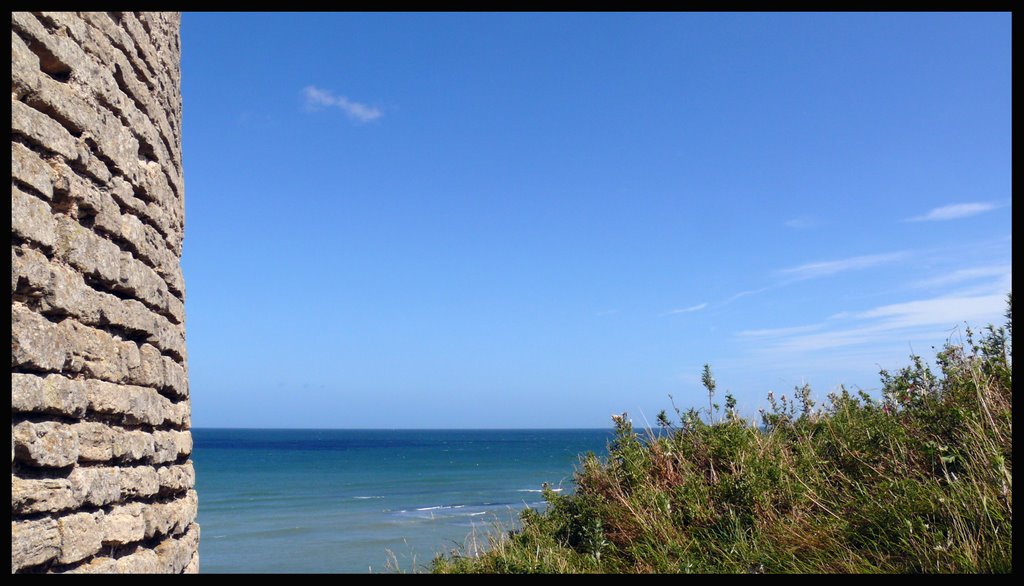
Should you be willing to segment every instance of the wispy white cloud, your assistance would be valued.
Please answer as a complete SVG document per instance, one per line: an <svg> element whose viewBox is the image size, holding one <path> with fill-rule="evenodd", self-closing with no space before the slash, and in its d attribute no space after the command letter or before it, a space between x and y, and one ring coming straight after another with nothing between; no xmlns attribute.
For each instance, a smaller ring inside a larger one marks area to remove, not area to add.
<svg viewBox="0 0 1024 586"><path fill-rule="evenodd" d="M881 319L875 326L885 330L925 326L951 326L964 321L970 322L984 319L994 314L999 315L1005 305L1005 297L1002 293L989 295L964 297L943 297L886 305L854 314L855 319Z"/></svg>
<svg viewBox="0 0 1024 586"><path fill-rule="evenodd" d="M896 348L909 342L926 341L930 344L937 344L954 328L966 322L974 326L1003 323L1008 291L1012 288L1012 267L1008 262L958 267L927 280L912 284L916 288L935 289L951 285L967 286L922 298L866 308L841 310L816 323L785 327L743 330L735 334L736 339L757 344L754 352L780 360L803 359L805 354L818 351L837 359L851 348L857 351L873 347L883 354L883 348ZM837 262L842 265L860 266L890 259L895 255L877 255L872 257L858 257ZM833 269L832 262L800 266L800 274L812 265L814 271L824 271L823 264ZM894 253L897 258L906 253ZM914 257L922 257L920 250Z"/></svg>
<svg viewBox="0 0 1024 586"><path fill-rule="evenodd" d="M975 325L999 322L1005 307L1005 292L970 296L946 296L885 305L866 310L836 314L827 322L792 327L763 330L749 330L737 333L740 338L759 338L760 349L773 353L798 354L844 347L889 344L919 340L936 341L941 334L964 322Z"/></svg>
<svg viewBox="0 0 1024 586"><path fill-rule="evenodd" d="M929 288L940 287L990 277L1002 277L1010 275L1012 271L1010 264L1001 264L967 268L958 270L914 283L914 287Z"/></svg>
<svg viewBox="0 0 1024 586"><path fill-rule="evenodd" d="M741 291L733 295L721 302L721 305L725 305L743 297L757 294L766 291L772 287L765 286L757 289L747 290Z"/></svg>
<svg viewBox="0 0 1024 586"><path fill-rule="evenodd" d="M871 287L818 297L819 307L808 302L798 321L778 321L779 317L762 313L744 319L739 327L730 328L732 341L738 352L715 361L723 373L758 373L752 384L762 384L777 374L783 384L774 383L776 390L798 382L807 375L820 393L823 383L830 386L841 381L849 387L877 391L878 368L893 369L906 365L908 354L917 354L930 361L946 339L959 344L965 322L973 328L1005 323L1006 297L1012 286L1011 235L1005 234L978 241L953 241L937 247L905 249L901 252L802 265L774 273L776 280L766 289L778 290L826 281L810 281L802 279L833 273L841 269L865 268L864 273L885 268L906 268L902 279L896 274L876 282L883 284L882 291ZM789 299L778 299L779 304L791 303ZM835 304L845 298L848 304Z"/></svg>
<svg viewBox="0 0 1024 586"><path fill-rule="evenodd" d="M736 293L720 302L716 302L716 307L726 305L744 297L755 295L773 289L786 286L798 281L831 275L851 270L864 269L878 265L902 260L912 255L911 251L898 251L891 253L861 256L831 261L814 262L779 270L775 273L787 277L769 285L755 289L744 290ZM682 310L674 310L678 313Z"/></svg>
<svg viewBox="0 0 1024 586"><path fill-rule="evenodd" d="M342 110L349 118L362 123L368 122L379 118L383 115L382 111L378 108L350 100L344 96L335 96L331 91L318 88L311 85L304 88L303 92L308 109L315 110L325 107L336 107Z"/></svg>
<svg viewBox="0 0 1024 586"><path fill-rule="evenodd" d="M948 293L948 295L965 296L983 295L991 293L995 291L1002 292L1008 292L1012 290L1012 274L1008 272L1004 274L986 282L982 282Z"/></svg>
<svg viewBox="0 0 1024 586"><path fill-rule="evenodd" d="M667 312L662 315L670 315L700 311L708 306L707 302L702 303L684 308L674 309Z"/></svg>
<svg viewBox="0 0 1024 586"><path fill-rule="evenodd" d="M905 251L884 254L860 256L831 261L814 262L780 270L779 273L800 280L827 276L847 271L864 269L905 259L909 253Z"/></svg>
<svg viewBox="0 0 1024 586"><path fill-rule="evenodd" d="M817 226L821 223L817 218L810 216L802 216L790 219L783 223L787 227L797 229L804 229Z"/></svg>
<svg viewBox="0 0 1024 586"><path fill-rule="evenodd" d="M912 222L931 221L943 221L964 218L986 212L994 209L998 207L995 203L987 202L972 202L968 203L954 204L935 208L923 215L908 218L904 221Z"/></svg>

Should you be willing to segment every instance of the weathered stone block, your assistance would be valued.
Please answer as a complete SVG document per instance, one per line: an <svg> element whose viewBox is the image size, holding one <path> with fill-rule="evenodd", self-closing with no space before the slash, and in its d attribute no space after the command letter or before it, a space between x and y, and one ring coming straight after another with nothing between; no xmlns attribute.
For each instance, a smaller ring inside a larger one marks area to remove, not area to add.
<svg viewBox="0 0 1024 586"><path fill-rule="evenodd" d="M25 479L12 474L12 513L23 515L43 512L49 513L76 508L82 503L73 494L70 480L64 479Z"/></svg>
<svg viewBox="0 0 1024 586"><path fill-rule="evenodd" d="M12 31L12 99L21 100L26 96L38 92L40 88L40 63L38 58L18 35Z"/></svg>
<svg viewBox="0 0 1024 586"><path fill-rule="evenodd" d="M184 417L184 405L174 403L151 388L125 385L117 385L101 381L89 381L86 385L89 408L92 412L105 414L117 417L127 424L143 424L155 426L166 425L181 425Z"/></svg>
<svg viewBox="0 0 1024 586"><path fill-rule="evenodd" d="M43 254L36 250L22 246L12 246L12 294L18 292L25 296L40 297L45 293L50 281L49 262Z"/></svg>
<svg viewBox="0 0 1024 586"><path fill-rule="evenodd" d="M61 550L61 537L56 520L51 517L24 521L12 521L11 537L12 541L12 570L16 572L20 569L44 563L58 556Z"/></svg>
<svg viewBox="0 0 1024 586"><path fill-rule="evenodd" d="M185 491L194 487L195 481L194 467L191 461L184 464L167 466L156 469L159 476L159 490L163 493L175 493Z"/></svg>
<svg viewBox="0 0 1024 586"><path fill-rule="evenodd" d="M57 519L57 524L60 535L60 553L57 560L62 563L72 563L86 558L96 553L101 549L104 535L102 523L103 513L99 512L87 513L83 512L70 514Z"/></svg>
<svg viewBox="0 0 1024 586"><path fill-rule="evenodd" d="M165 431L161 430L153 432L154 450L152 457L152 461L156 463L171 462L182 456L190 455L192 446L191 434L187 432L175 431Z"/></svg>
<svg viewBox="0 0 1024 586"><path fill-rule="evenodd" d="M95 422L82 422L73 425L79 441L79 458L86 462L106 462L112 460L114 456L114 444L115 432L107 425Z"/></svg>
<svg viewBox="0 0 1024 586"><path fill-rule="evenodd" d="M13 426L12 431L15 459L21 463L38 467L63 467L76 463L79 453L78 436L72 427L63 423L51 422L34 423L25 421Z"/></svg>
<svg viewBox="0 0 1024 586"><path fill-rule="evenodd" d="M12 305L12 367L26 366L34 370L57 371L63 368L67 357L66 344L63 334L53 323L18 303Z"/></svg>
<svg viewBox="0 0 1024 586"><path fill-rule="evenodd" d="M103 543L109 545L123 545L143 540L145 536L146 524L143 513L145 505L141 503L131 503L127 505L113 507L110 511L105 514L102 521L103 525Z"/></svg>
<svg viewBox="0 0 1024 586"><path fill-rule="evenodd" d="M58 221L58 232L60 236L60 242L57 253L60 258L86 274L108 283L117 283L120 277L121 259L121 251L117 245L110 241L102 238L70 218L62 216Z"/></svg>
<svg viewBox="0 0 1024 586"><path fill-rule="evenodd" d="M195 491L191 490L181 498L165 503L156 503L146 506L143 510L143 514L146 520L146 537L150 538L157 535L180 534L194 521L197 509L197 500Z"/></svg>
<svg viewBox="0 0 1024 586"><path fill-rule="evenodd" d="M29 106L17 100L12 100L12 132L24 136L36 146L53 152L62 156L69 161L76 161L79 157L79 145L75 138L62 126L51 118Z"/></svg>
<svg viewBox="0 0 1024 586"><path fill-rule="evenodd" d="M114 457L126 461L132 461L149 460L153 457L154 451L154 438L151 434L136 430L127 431L121 430L116 430L114 438Z"/></svg>
<svg viewBox="0 0 1024 586"><path fill-rule="evenodd" d="M52 374L44 377L30 374L12 373L12 412L49 413L78 418L85 414L88 403L85 385L82 381L74 381L60 375Z"/></svg>
<svg viewBox="0 0 1024 586"><path fill-rule="evenodd" d="M48 200L53 197L53 185L56 175L52 168L35 152L19 143L15 142L12 145L12 178L32 188L41 196Z"/></svg>
<svg viewBox="0 0 1024 586"><path fill-rule="evenodd" d="M121 467L121 499L148 497L156 494L161 491L164 483L165 468L154 469L150 466ZM167 484L172 485L173 479L168 477Z"/></svg>
<svg viewBox="0 0 1024 586"><path fill-rule="evenodd" d="M193 523L183 535L166 539L154 548L161 566L161 571L169 573L181 573L187 568L196 552L199 538L199 526Z"/></svg>
<svg viewBox="0 0 1024 586"><path fill-rule="evenodd" d="M103 331L80 324L70 319L66 319L57 326L67 357L65 368L71 372L78 372L109 382L132 382L131 372L139 363L138 348L134 343L120 340Z"/></svg>
<svg viewBox="0 0 1024 586"><path fill-rule="evenodd" d="M11 215L12 221L12 233L20 238L39 244L48 249L52 249L56 241L56 223L51 213L50 207L46 202L27 194L17 187L12 185Z"/></svg>
<svg viewBox="0 0 1024 586"><path fill-rule="evenodd" d="M160 358L162 365L162 375L160 379L160 387L165 390L173 393L180 398L187 398L189 395L189 391L187 374L183 366L174 360L166 356L161 356Z"/></svg>
<svg viewBox="0 0 1024 586"><path fill-rule="evenodd" d="M102 506L119 501L121 495L120 469L116 467L76 467L69 476L73 492L80 502L96 506Z"/></svg>

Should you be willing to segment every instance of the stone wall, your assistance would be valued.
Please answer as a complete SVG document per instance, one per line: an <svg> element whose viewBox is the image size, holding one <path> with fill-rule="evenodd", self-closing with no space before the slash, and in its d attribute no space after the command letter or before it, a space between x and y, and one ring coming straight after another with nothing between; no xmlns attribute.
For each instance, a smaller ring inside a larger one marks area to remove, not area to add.
<svg viewBox="0 0 1024 586"><path fill-rule="evenodd" d="M12 571L19 572L191 572L198 571L197 498L195 494L184 322L184 285L180 265L184 212L181 146L179 15L175 13L12 13Z"/></svg>

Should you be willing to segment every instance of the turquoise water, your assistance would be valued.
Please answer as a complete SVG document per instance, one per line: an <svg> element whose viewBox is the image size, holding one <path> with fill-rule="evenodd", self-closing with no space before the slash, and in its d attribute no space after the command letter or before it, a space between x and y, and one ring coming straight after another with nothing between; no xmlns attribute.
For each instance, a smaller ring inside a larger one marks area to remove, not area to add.
<svg viewBox="0 0 1024 586"><path fill-rule="evenodd" d="M275 430L193 429L194 451L201 531L200 552L201 572L387 572L389 558L402 572L422 568L438 552L471 542L474 531L480 539L497 522L510 529L523 506L544 507L539 492L543 482L570 492L573 471L580 454L590 451L603 455L612 430Z"/></svg>

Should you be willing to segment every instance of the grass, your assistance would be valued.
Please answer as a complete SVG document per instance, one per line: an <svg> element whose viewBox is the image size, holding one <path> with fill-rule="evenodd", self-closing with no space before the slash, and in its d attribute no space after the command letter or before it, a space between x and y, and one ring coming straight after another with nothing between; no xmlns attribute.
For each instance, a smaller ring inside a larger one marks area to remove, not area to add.
<svg viewBox="0 0 1024 586"><path fill-rule="evenodd" d="M714 403L715 381L707 365L702 379L710 397L707 410L659 414L658 429L638 434L625 414L613 418L616 432L606 459L587 453L575 475L576 492L564 495L546 490L547 510L524 509L519 531L493 531L483 554L465 550L435 557L429 569L436 573L769 573L1010 572L1012 568L1012 318L1008 309L1006 327L988 327L977 336L968 328L960 344L947 343L937 356L937 374L917 355L899 372L881 372L881 398L841 388L816 406L808 386L798 387L792 397L769 395L770 410L762 411L758 422L739 417L734 399L727 395L724 409Z"/></svg>

